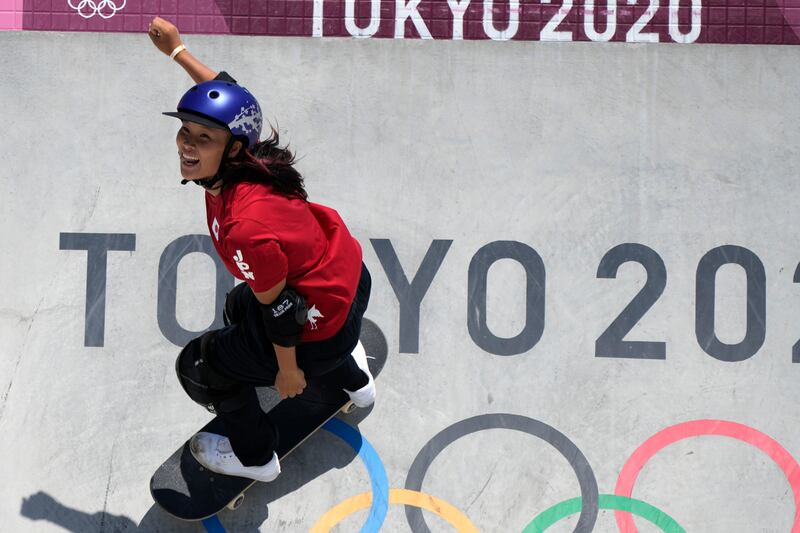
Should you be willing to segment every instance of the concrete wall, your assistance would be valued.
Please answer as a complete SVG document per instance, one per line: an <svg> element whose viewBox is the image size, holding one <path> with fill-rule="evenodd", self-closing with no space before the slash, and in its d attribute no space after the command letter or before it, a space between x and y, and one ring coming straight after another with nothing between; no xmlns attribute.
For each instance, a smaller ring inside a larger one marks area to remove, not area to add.
<svg viewBox="0 0 800 533"><path fill-rule="evenodd" d="M412 488L448 502L456 511L424 512L426 527L414 509L390 504L381 531L449 531L459 512L482 531L519 531L552 506L584 494L584 511L559 521L547 531L619 531L613 511L598 506L627 503L626 494L657 508L689 532L797 531L800 444L796 384L800 372L797 202L800 149L799 65L792 47L709 47L507 43L285 39L193 35L186 43L213 67L227 69L254 93L298 153L312 199L338 208L361 242L375 283L368 316L386 337L389 352L376 408L356 426L380 456L391 489ZM144 34L0 33L0 99L5 102L0 189L3 199L0 389L0 519L8 531L199 531L202 526L178 524L155 508L146 488L150 475L165 457L209 417L183 395L172 368L181 338L211 325L218 313L216 264L201 250L205 232L201 189L180 186L173 120L162 116L190 84L186 76L153 49ZM368 471L334 436L320 433L273 484L256 486L240 511L220 518L228 531L306 531L337 504L370 489ZM371 519L364 509L345 517L336 531L356 531ZM639 532L661 531L645 518L635 518Z"/></svg>

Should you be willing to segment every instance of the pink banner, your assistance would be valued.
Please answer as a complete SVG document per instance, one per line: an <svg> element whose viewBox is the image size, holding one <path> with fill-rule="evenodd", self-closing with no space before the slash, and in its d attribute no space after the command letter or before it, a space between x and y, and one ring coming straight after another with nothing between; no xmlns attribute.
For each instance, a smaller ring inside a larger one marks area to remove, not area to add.
<svg viewBox="0 0 800 533"><path fill-rule="evenodd" d="M23 4L23 0L0 0L0 30L21 30L23 27L23 12L24 8Z"/></svg>
<svg viewBox="0 0 800 533"><path fill-rule="evenodd" d="M61 31L100 31L143 32L152 18L158 15L175 22L183 33L330 37L516 40L666 43L777 44L800 44L800 0L635 0L634 6L625 0L459 0L1 0L2 29Z"/></svg>

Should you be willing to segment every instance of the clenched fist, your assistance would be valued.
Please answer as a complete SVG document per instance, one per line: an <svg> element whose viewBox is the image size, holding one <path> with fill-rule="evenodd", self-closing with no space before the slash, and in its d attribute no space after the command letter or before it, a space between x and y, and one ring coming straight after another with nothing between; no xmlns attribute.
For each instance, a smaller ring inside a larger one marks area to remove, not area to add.
<svg viewBox="0 0 800 533"><path fill-rule="evenodd" d="M177 27L168 21L159 17L155 17L149 25L148 34L155 46L166 55L170 55L173 50L181 44L180 36Z"/></svg>
<svg viewBox="0 0 800 533"><path fill-rule="evenodd" d="M275 387L281 399L291 398L301 394L306 387L307 384L304 377L304 372L300 369L295 367L285 371L279 369L275 381Z"/></svg>

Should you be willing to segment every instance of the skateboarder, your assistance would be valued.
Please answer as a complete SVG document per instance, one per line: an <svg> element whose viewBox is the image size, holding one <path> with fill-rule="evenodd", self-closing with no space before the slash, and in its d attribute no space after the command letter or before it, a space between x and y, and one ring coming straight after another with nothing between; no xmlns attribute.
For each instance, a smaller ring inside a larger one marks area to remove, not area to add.
<svg viewBox="0 0 800 533"><path fill-rule="evenodd" d="M356 405L364 408L375 401L375 386L363 349L356 350L363 315L367 307L371 288L370 274L362 262L361 248L335 210L308 201L301 174L294 168L294 154L279 145L279 133L273 129L267 140L259 141L262 123L261 109L255 97L225 72L215 72L200 62L183 46L176 26L157 16L150 24L148 34L155 46L183 67L197 85L189 89L179 101L176 112L163 113L182 120L176 139L182 183L193 182L204 188L208 227L216 250L230 272L243 281L228 296L222 313L226 327L207 333L185 345L175 364L179 381L191 399L217 414L224 422L226 436L200 432L191 439L190 448L197 461L213 472L271 482L281 471L275 450L280 435L258 402L255 386L275 386L282 400L302 394L308 383L344 389Z"/></svg>

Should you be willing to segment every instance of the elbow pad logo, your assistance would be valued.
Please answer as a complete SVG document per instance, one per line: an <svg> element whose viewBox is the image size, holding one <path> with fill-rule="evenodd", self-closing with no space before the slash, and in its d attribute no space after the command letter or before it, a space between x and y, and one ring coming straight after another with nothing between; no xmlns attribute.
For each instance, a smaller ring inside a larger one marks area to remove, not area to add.
<svg viewBox="0 0 800 533"><path fill-rule="evenodd" d="M237 250L236 255L232 256L234 261L241 272L244 278L244 279L255 280L254 274L250 271L250 267L248 263L244 262L243 256L241 250Z"/></svg>
<svg viewBox="0 0 800 533"><path fill-rule="evenodd" d="M277 305L272 308L273 317L278 318L291 309L292 309L293 305L291 301L287 298Z"/></svg>

